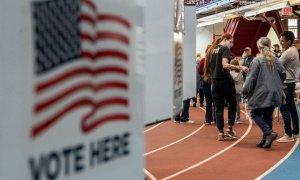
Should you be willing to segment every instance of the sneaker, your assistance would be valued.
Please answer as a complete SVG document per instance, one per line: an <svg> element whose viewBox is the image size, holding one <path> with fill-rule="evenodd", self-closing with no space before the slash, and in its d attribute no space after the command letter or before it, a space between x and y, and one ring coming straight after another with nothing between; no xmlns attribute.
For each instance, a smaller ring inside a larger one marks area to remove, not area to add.
<svg viewBox="0 0 300 180"><path fill-rule="evenodd" d="M227 136L233 139L237 139L236 132L232 130L228 129L225 131L227 132Z"/></svg>
<svg viewBox="0 0 300 180"><path fill-rule="evenodd" d="M235 123L237 124L241 124L241 121L240 120L236 120Z"/></svg>
<svg viewBox="0 0 300 180"><path fill-rule="evenodd" d="M295 134L293 135L294 139L300 139L300 133L296 135Z"/></svg>
<svg viewBox="0 0 300 180"><path fill-rule="evenodd" d="M276 141L282 143L290 142L294 141L294 138L289 136L286 134L284 134L283 137L280 138Z"/></svg>
<svg viewBox="0 0 300 180"><path fill-rule="evenodd" d="M176 120L172 121L175 123L180 123L180 121Z"/></svg>
<svg viewBox="0 0 300 180"><path fill-rule="evenodd" d="M187 120L189 121L182 121L179 123L188 124L194 124L195 122L191 120Z"/></svg>
<svg viewBox="0 0 300 180"><path fill-rule="evenodd" d="M266 136L266 138L265 142L262 147L265 148L271 148L272 143L277 137L277 133L273 132L272 133Z"/></svg>
<svg viewBox="0 0 300 180"><path fill-rule="evenodd" d="M205 122L205 125L211 125L211 122Z"/></svg>
<svg viewBox="0 0 300 180"><path fill-rule="evenodd" d="M223 133L220 132L218 135L218 141L225 141L225 140L227 136Z"/></svg>

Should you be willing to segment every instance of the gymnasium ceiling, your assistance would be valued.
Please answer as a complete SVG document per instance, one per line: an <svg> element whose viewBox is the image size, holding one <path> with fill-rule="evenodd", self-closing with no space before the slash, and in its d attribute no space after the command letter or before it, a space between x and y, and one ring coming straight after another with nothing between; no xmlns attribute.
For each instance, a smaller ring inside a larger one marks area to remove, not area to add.
<svg viewBox="0 0 300 180"><path fill-rule="evenodd" d="M245 8L248 6L250 7L251 5L258 4L262 3L264 0L237 0L236 1L224 4L225 5L219 5L213 8L207 8L207 10L202 10L202 12L198 13L197 14L197 19L199 19L216 14L224 12L235 9ZM300 1L298 0L291 0L289 1L295 12L294 15L291 16L296 17L300 14ZM214 0L209 3L205 4L201 7L208 7L212 5L212 3L217 3L222 1L223 0L216 1L218 0ZM238 12L239 13L242 15L245 12L251 10L253 10L253 8L248 8L250 9ZM266 2L270 2L270 4L274 4L275 1L267 1L265 0L265 1ZM277 1L277 3L282 2L284 1ZM283 15L282 18L285 18ZM290 17L285 17L288 18L292 18Z"/></svg>

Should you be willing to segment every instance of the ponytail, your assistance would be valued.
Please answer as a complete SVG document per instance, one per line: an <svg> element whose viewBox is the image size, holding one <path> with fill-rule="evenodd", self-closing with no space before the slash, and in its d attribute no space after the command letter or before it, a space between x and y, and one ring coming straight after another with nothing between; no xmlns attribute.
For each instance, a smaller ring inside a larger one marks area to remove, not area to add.
<svg viewBox="0 0 300 180"><path fill-rule="evenodd" d="M212 58L213 51L218 44L222 41L225 40L229 40L233 38L233 36L232 35L228 33L224 33L222 36L212 43L212 45L207 49L206 54L205 68L204 70L205 80L210 81L212 75L211 70L211 65L210 67L211 62L211 58Z"/></svg>
<svg viewBox="0 0 300 180"><path fill-rule="evenodd" d="M275 59L273 52L271 50L271 41L270 39L266 37L264 37L260 38L257 42L257 46L262 55L266 58L267 65L270 71L271 70L273 73L274 69L274 57Z"/></svg>
<svg viewBox="0 0 300 180"><path fill-rule="evenodd" d="M204 67L204 72L205 80L210 81L211 77L211 70L210 66L211 62L211 58L213 53L213 51L215 48L222 40L223 39L219 38L217 40L213 42L211 46L207 49L206 54L206 59Z"/></svg>

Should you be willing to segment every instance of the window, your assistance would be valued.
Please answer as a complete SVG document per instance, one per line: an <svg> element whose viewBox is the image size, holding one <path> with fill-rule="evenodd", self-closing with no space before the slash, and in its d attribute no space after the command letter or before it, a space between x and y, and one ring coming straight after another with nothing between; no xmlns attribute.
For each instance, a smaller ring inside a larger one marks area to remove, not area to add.
<svg viewBox="0 0 300 180"><path fill-rule="evenodd" d="M293 32L295 36L295 39L299 40L298 39L298 19L288 19L288 30Z"/></svg>

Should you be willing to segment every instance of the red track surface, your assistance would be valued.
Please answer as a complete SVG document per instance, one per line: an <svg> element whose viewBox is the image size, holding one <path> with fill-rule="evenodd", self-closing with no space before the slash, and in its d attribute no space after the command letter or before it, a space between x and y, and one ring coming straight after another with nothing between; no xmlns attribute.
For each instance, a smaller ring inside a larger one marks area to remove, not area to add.
<svg viewBox="0 0 300 180"><path fill-rule="evenodd" d="M261 135L261 130L254 124L245 119L245 114L241 113L242 124L235 124L234 129L237 133L239 140L217 141L217 130L216 125L203 125L205 113L203 109L190 107L190 119L194 120L196 124L183 124L175 123L170 120L157 125L148 126L145 130L155 127L145 133L146 140L145 155L145 167L147 179L174 179L178 180L219 179L244 179L255 179L272 167L286 155L295 143L278 143L274 141L271 149L262 149L255 146L256 142L260 141ZM277 116L274 116L273 127L274 131L278 133L280 138L283 134L283 123L282 119L277 123ZM228 115L225 112L225 121ZM185 137L185 140L177 141Z"/></svg>

